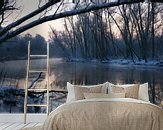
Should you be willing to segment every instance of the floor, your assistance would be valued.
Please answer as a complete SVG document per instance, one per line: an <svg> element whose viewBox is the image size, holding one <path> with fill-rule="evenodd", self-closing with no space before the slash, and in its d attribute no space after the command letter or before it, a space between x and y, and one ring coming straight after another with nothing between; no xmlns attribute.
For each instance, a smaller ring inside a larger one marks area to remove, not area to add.
<svg viewBox="0 0 163 130"><path fill-rule="evenodd" d="M27 114L27 122L28 123L24 124L24 114L21 113L20 115L20 113L16 114L17 113L13 114L9 114L5 113L7 114L3 113L5 114L0 114L0 130L18 130L24 128L39 126L43 125L44 122L47 117L47 115L45 114Z"/></svg>
<svg viewBox="0 0 163 130"><path fill-rule="evenodd" d="M44 124L42 123L26 123L28 124L20 123L14 123L10 122L12 123L0 123L0 130L18 130L22 128L26 128L31 127L40 126Z"/></svg>

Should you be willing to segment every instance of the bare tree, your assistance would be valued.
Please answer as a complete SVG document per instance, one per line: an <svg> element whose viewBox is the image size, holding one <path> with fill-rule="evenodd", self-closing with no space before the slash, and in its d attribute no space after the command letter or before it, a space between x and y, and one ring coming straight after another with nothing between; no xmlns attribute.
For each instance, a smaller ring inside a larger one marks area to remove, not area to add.
<svg viewBox="0 0 163 130"><path fill-rule="evenodd" d="M85 2L78 2L74 5L71 0L71 9L67 4L67 0L49 0L48 2L34 11L23 17L10 24L6 26L0 30L0 43L4 42L4 41L9 39L31 28L38 25L48 21L55 20L61 18L68 17L66 16L71 16L96 10L104 8L117 6L127 4L143 2L145 0L123 0L111 1L101 2L97 4L93 1ZM51 15L46 16L46 15L40 18L28 23L24 25L21 24L28 20L35 16L36 16L42 12L53 6L55 6L55 10L52 12L55 12ZM162 2L162 0L157 0L157 2ZM13 30L16 26L17 28ZM3 0L2 3L1 5L3 5ZM2 10L2 7L1 8Z"/></svg>
<svg viewBox="0 0 163 130"><path fill-rule="evenodd" d="M152 14L152 10L151 3L143 4L139 4L123 5L112 8L108 8L104 10L94 11L90 13L81 14L74 17L73 16L65 18L65 30L64 32L69 40L65 41L69 44L64 48L68 47L72 57L76 57L77 55L81 57L86 59L90 59L95 58L100 60L104 60L112 56L116 56L116 57L120 56L126 58L130 58L134 61L135 60L140 60L142 59L146 61L148 57L152 56L153 50L153 44L152 39L159 35L162 26L161 14L162 8L161 4L156 4L157 9L155 9L154 15L154 27L152 30L152 20L153 22ZM153 30L154 32L154 37L153 34ZM61 43L62 45L63 39Z"/></svg>
<svg viewBox="0 0 163 130"><path fill-rule="evenodd" d="M1 26L3 22L4 24L4 20L15 10L17 10L20 9L16 7L16 0L0 0L0 26Z"/></svg>

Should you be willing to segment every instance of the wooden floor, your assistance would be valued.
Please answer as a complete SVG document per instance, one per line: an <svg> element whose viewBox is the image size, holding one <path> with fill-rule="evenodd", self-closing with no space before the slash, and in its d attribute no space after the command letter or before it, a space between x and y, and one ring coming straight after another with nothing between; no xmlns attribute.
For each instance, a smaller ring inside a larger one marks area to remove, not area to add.
<svg viewBox="0 0 163 130"><path fill-rule="evenodd" d="M33 127L37 126L41 126L44 124L42 123L26 123L28 124L20 123L0 123L0 130L18 130L24 128Z"/></svg>
<svg viewBox="0 0 163 130"><path fill-rule="evenodd" d="M27 114L27 122L28 123L24 124L24 114L0 114L0 130L19 130L23 128L25 128L39 126L43 125L44 122L47 116L46 114Z"/></svg>

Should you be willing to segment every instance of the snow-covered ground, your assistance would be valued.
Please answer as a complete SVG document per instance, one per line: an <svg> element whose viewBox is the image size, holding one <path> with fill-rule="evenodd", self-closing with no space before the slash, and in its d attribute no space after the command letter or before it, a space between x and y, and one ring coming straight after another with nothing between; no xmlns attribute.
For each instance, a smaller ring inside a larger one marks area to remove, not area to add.
<svg viewBox="0 0 163 130"><path fill-rule="evenodd" d="M115 60L111 60L107 63L114 64L128 65L143 65L156 66L160 65L160 61L154 60L150 60L146 62L145 60L135 61L130 60L126 59L128 60L124 59L117 59Z"/></svg>
<svg viewBox="0 0 163 130"><path fill-rule="evenodd" d="M24 90L22 89L18 89L13 87L9 87L5 86L6 87L0 87L0 113L23 113L24 109ZM51 102L50 109L50 110L54 110L57 107L65 102L66 98L65 99L65 94L61 93L49 93L51 94L50 99L50 104ZM40 94L30 93L28 97L28 104L46 104L43 102L46 102L46 94ZM28 107L29 114L30 113L45 113L46 111L45 107Z"/></svg>
<svg viewBox="0 0 163 130"><path fill-rule="evenodd" d="M70 59L65 59L65 61L70 62L86 62L101 63L111 64L122 65L134 65L149 66L163 66L163 60L148 60L147 62L144 60L137 61L139 60L133 60L135 61L128 59L114 59L104 60L92 59L76 58L72 58Z"/></svg>

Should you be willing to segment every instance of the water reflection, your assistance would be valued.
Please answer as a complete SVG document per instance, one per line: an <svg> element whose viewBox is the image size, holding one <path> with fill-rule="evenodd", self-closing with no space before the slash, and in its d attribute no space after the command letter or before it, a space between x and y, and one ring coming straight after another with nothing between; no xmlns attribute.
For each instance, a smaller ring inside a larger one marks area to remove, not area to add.
<svg viewBox="0 0 163 130"><path fill-rule="evenodd" d="M70 63L66 63L52 64L51 69L53 73L54 73L56 78L55 85L64 88L66 85L66 81L70 82L74 84L83 84L88 85L104 83L104 82L108 81L115 84L128 84L137 83L141 84L147 82L149 83L149 87L150 101L154 103L159 103L163 97L163 68L157 67L137 66L117 65L113 65L97 63L86 63L68 62Z"/></svg>

